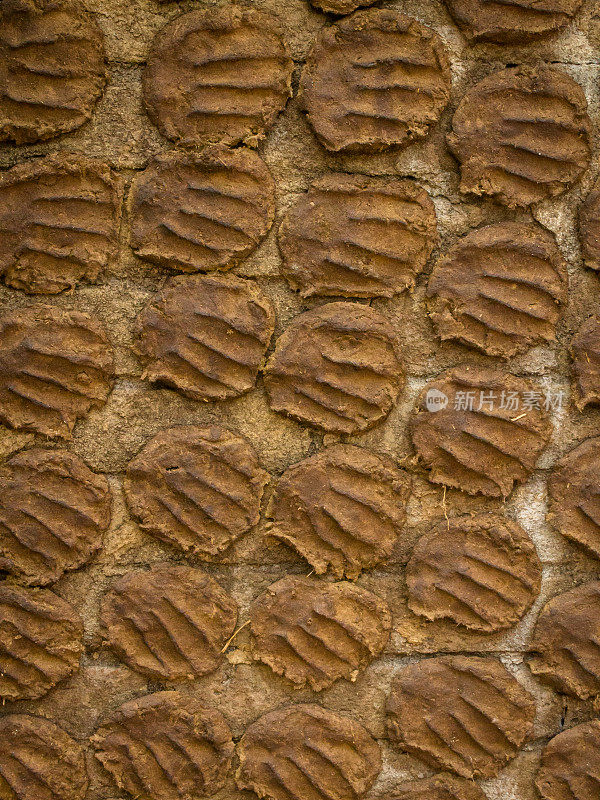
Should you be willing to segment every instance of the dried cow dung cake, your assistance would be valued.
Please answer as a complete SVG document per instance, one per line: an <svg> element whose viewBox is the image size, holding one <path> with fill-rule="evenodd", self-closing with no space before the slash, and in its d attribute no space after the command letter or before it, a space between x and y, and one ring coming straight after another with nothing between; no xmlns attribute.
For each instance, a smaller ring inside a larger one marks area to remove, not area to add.
<svg viewBox="0 0 600 800"><path fill-rule="evenodd" d="M570 348L573 361L573 370L575 403L581 412L589 405L600 406L600 317L596 316L590 318L581 326L572 339Z"/></svg>
<svg viewBox="0 0 600 800"><path fill-rule="evenodd" d="M298 704L282 708L265 714L249 726L238 745L239 767L235 778L239 789L251 789L261 798L272 800L303 800L310 796L311 800L358 800L370 789L381 769L381 756L378 744L361 724L349 718L312 704Z"/></svg>
<svg viewBox="0 0 600 800"><path fill-rule="evenodd" d="M548 482L549 507L548 520L562 535L582 545L600 559L600 437L588 439L562 457L556 464Z"/></svg>
<svg viewBox="0 0 600 800"><path fill-rule="evenodd" d="M106 76L104 37L93 19L72 2L70 6L57 0L29 3L4 0L0 19L0 141L12 140L18 145L47 139L75 130L91 118L94 106L103 92Z"/></svg>
<svg viewBox="0 0 600 800"><path fill-rule="evenodd" d="M251 444L240 436L218 427L181 426L162 431L153 438L128 465L125 481L126 499L130 510L144 531L182 550L196 554L215 556L258 522L262 495L269 476L260 466Z"/></svg>
<svg viewBox="0 0 600 800"><path fill-rule="evenodd" d="M420 758L435 768L448 769L465 778L493 778L517 753L531 731L535 714L535 704L532 698L498 659L488 657L442 656L419 661L401 669L394 679L386 707L389 737L404 750Z"/></svg>
<svg viewBox="0 0 600 800"><path fill-rule="evenodd" d="M24 699L36 699L43 696L53 687L78 669L80 657L83 650L83 623L75 608L59 596L48 590L24 588L4 581L0 583L0 698L2 702Z"/></svg>
<svg viewBox="0 0 600 800"><path fill-rule="evenodd" d="M503 372L464 365L448 371L425 387L418 399L411 423L412 438L419 460L427 469L431 481L460 489L469 493L498 497L507 497L516 483L521 483L529 477L550 437L552 428L545 405L547 401L538 387L529 381Z"/></svg>
<svg viewBox="0 0 600 800"><path fill-rule="evenodd" d="M551 233L535 223L501 222L473 230L453 245L435 265L428 284L429 312L437 332L442 340L454 340L476 348L489 355L509 358L535 345L550 343L555 340L555 329L568 298L568 276L566 264Z"/></svg>
<svg viewBox="0 0 600 800"><path fill-rule="evenodd" d="M108 483L104 476L96 475L78 456L65 450L35 448L17 453L0 465L0 569L12 574L24 583L42 585L57 581L65 571L77 568L86 563L101 546L103 535L110 523L111 499Z"/></svg>
<svg viewBox="0 0 600 800"><path fill-rule="evenodd" d="M316 135L323 146L332 151L378 151L391 147L404 146L426 135L440 117L449 100L451 81L450 63L444 44L437 34L414 19L388 9L373 9L358 12L325 29L320 33L306 62L301 79L301 102Z"/></svg>
<svg viewBox="0 0 600 800"><path fill-rule="evenodd" d="M598 796L600 781L600 720L596 719L561 732L550 740L542 752L540 763L535 779L535 784L542 800L595 800Z"/></svg>
<svg viewBox="0 0 600 800"><path fill-rule="evenodd" d="M31 431L54 437L69 438L77 420L87 415L91 409L103 407L111 390L114 371L113 354L103 327L89 315L75 311L65 311L46 306L31 306L24 309L7 312L0 319L0 421L13 428Z"/></svg>
<svg viewBox="0 0 600 800"><path fill-rule="evenodd" d="M246 148L233 150L218 146L210 146L198 153L173 151L156 155L147 168L134 178L129 201L129 212L131 223L130 244L139 257L177 271L190 272L226 269L236 264L256 247L271 227L275 215L274 181L264 161L253 151Z"/></svg>
<svg viewBox="0 0 600 800"><path fill-rule="evenodd" d="M250 613L253 657L268 665L276 674L283 675L299 687L309 686L316 692L332 685L337 679L356 680L359 672L381 653L389 637L391 626L391 615L387 604L377 596L348 582L332 583L307 577L288 576L273 584L254 601Z"/></svg>
<svg viewBox="0 0 600 800"><path fill-rule="evenodd" d="M148 571L129 573L112 584L102 602L101 621L105 638L121 659L132 668L146 675L171 681L196 678L214 671L223 659L222 650L234 631L237 618L237 605L215 580L200 570L182 566L159 565Z"/></svg>
<svg viewBox="0 0 600 800"><path fill-rule="evenodd" d="M461 29L469 39L476 41L487 41L502 44L517 44L526 43L560 30L571 21L581 4L581 0L445 0L450 12Z"/></svg>
<svg viewBox="0 0 600 800"><path fill-rule="evenodd" d="M566 74L548 67L527 65L498 71L486 77L466 92L454 115L447 143L461 165L461 192L488 195L510 207L525 206L561 194L580 177L589 164L591 153L591 124L587 111L587 101L581 86Z"/></svg>
<svg viewBox="0 0 600 800"><path fill-rule="evenodd" d="M478 785L471 781L457 777L449 773L439 773L431 777L407 782L392 791L380 800L487 800L486 796Z"/></svg>
<svg viewBox="0 0 600 800"><path fill-rule="evenodd" d="M599 271L600 267L600 180L598 180L581 206L579 212L579 237L583 260L586 267Z"/></svg>
<svg viewBox="0 0 600 800"><path fill-rule="evenodd" d="M141 800L198 800L214 794L223 788L231 762L234 748L230 729L222 714L215 709L203 707L196 698L173 691L162 691L124 703L101 725L91 740L96 750L96 757L111 774L119 788Z"/></svg>
<svg viewBox="0 0 600 800"><path fill-rule="evenodd" d="M539 593L541 585L541 565L534 545L526 532L516 523L495 513L453 518L448 522L442 520L417 542L406 570L409 597L408 604L412 611L431 620L447 618L467 628L488 633L499 631L515 625L530 607Z"/></svg>
<svg viewBox="0 0 600 800"><path fill-rule="evenodd" d="M358 8L364 6L372 5L377 0L311 0L312 5L325 13L329 13L343 15L348 14L354 11Z"/></svg>
<svg viewBox="0 0 600 800"><path fill-rule="evenodd" d="M102 271L116 256L121 215L122 180L102 162L73 155L57 154L46 158L20 164L0 174L0 271L6 284L29 293L56 293L72 288L81 281L95 282Z"/></svg>
<svg viewBox="0 0 600 800"><path fill-rule="evenodd" d="M320 177L287 213L279 230L279 244L283 259L282 271L293 289L300 290L302 296L390 297L414 286L416 276L423 270L437 240L435 208L426 191L411 180L383 178L338 173Z"/></svg>
<svg viewBox="0 0 600 800"><path fill-rule="evenodd" d="M266 514L272 521L268 533L291 546L311 564L318 575L329 571L336 577L357 578L362 569L371 568L389 557L406 521L406 509L411 487L410 477L397 467L391 459L376 454L364 448L346 444L336 444L292 466L283 473L270 499Z"/></svg>
<svg viewBox="0 0 600 800"><path fill-rule="evenodd" d="M9 714L0 717L0 799L5 800L39 800L46 797L55 800L83 800L87 790L88 782L83 751L80 745L57 725L42 717L25 714Z"/></svg>
<svg viewBox="0 0 600 800"><path fill-rule="evenodd" d="M381 314L367 305L338 302L330 303L299 315L279 338L265 369L264 381L271 409L328 431L353 434L370 428L386 416L393 407L404 384L404 377L396 335L391 325Z"/></svg>
<svg viewBox="0 0 600 800"><path fill-rule="evenodd" d="M138 318L136 351L145 366L144 375L151 383L172 388L195 400L223 400L243 394L254 386L274 329L275 317L272 303L255 282L228 276L180 276L170 279L160 293L155 297Z"/></svg>
<svg viewBox="0 0 600 800"><path fill-rule="evenodd" d="M293 64L273 16L254 10L231 6L222 6L212 9L192 11L177 17L163 28L154 39L143 76L143 96L146 109L152 121L166 138L191 144L221 143L233 146L242 142L254 144L270 129L292 93L291 82Z"/></svg>
<svg viewBox="0 0 600 800"><path fill-rule="evenodd" d="M530 670L558 691L582 699L594 698L600 694L600 581L591 581L555 597L546 604L539 615L530 648L536 655L529 662Z"/></svg>

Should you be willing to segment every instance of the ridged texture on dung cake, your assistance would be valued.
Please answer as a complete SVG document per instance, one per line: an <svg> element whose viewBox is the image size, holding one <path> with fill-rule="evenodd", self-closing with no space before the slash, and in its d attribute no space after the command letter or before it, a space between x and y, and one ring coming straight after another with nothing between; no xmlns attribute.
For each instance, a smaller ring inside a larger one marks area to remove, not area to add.
<svg viewBox="0 0 600 800"><path fill-rule="evenodd" d="M6 0L0 22L0 140L23 144L51 138L77 129L92 116L93 109L104 88L106 77L104 38L99 28L90 16L74 4L70 7L56 0L24 5Z"/></svg>
<svg viewBox="0 0 600 800"><path fill-rule="evenodd" d="M340 302L325 305L299 315L279 338L265 369L265 383L271 408L328 431L353 434L370 428L390 412L404 383L404 378L396 335L391 325L380 313L365 305Z"/></svg>
<svg viewBox="0 0 600 800"><path fill-rule="evenodd" d="M568 276L566 264L551 233L535 223L502 222L480 228L467 234L446 251L435 266L428 284L429 312L438 335L443 340L451 339L476 348L489 355L509 358L536 345L552 343L555 339L555 331L568 297Z"/></svg>
<svg viewBox="0 0 600 800"><path fill-rule="evenodd" d="M243 394L254 386L274 329L275 315L271 301L254 282L228 276L180 276L170 279L159 294L155 297L138 318L135 349L145 366L144 375L151 383L175 389L194 400L223 400Z"/></svg>
<svg viewBox="0 0 600 800"><path fill-rule="evenodd" d="M535 713L535 702L497 658L488 657L442 656L423 660L400 669L393 682L386 706L389 736L405 750L439 769L448 769L465 778L487 778L495 776L517 753L531 731Z"/></svg>
<svg viewBox="0 0 600 800"><path fill-rule="evenodd" d="M291 82L293 64L274 18L264 12L232 6L193 11L177 17L158 33L152 45L143 78L143 93L146 110L163 135L170 139L196 145L216 142L233 146L242 142L254 144L270 129L292 93Z"/></svg>
<svg viewBox="0 0 600 800"><path fill-rule="evenodd" d="M539 615L530 648L535 654L529 663L532 672L560 692L584 699L593 698L600 695L600 581L592 581L555 597L546 604Z"/></svg>
<svg viewBox="0 0 600 800"><path fill-rule="evenodd" d="M491 513L441 521L417 541L406 570L406 576L409 595L408 604L412 611L431 620L447 618L467 628L489 633L508 628L517 623L529 608L539 593L541 584L541 565L532 541L523 529L510 519Z"/></svg>
<svg viewBox="0 0 600 800"><path fill-rule="evenodd" d="M148 571L129 573L112 584L102 603L101 620L107 641L120 657L133 669L155 678L170 680L192 679L213 672L222 661L222 649L234 631L237 618L237 605L218 583L200 570L182 566L159 565Z"/></svg>
<svg viewBox="0 0 600 800"><path fill-rule="evenodd" d="M539 767L535 779L535 783L542 800L596 800L600 787L600 720L596 719L561 732L550 741L543 750Z"/></svg>
<svg viewBox="0 0 600 800"><path fill-rule="evenodd" d="M556 464L548 481L549 509L548 519L552 526L563 535L587 548L591 553L600 559L600 437L588 439L562 457Z"/></svg>
<svg viewBox="0 0 600 800"><path fill-rule="evenodd" d="M388 9L375 9L358 12L322 30L308 58L301 77L301 101L319 141L330 151L377 151L391 147L403 146L426 135L439 118L449 100L451 80L450 65L444 44L435 32L414 19Z"/></svg>
<svg viewBox="0 0 600 800"><path fill-rule="evenodd" d="M529 42L557 31L564 27L571 21L581 4L580 0L446 0L446 4L457 23L468 37L476 41L488 41L503 44L517 44Z"/></svg>
<svg viewBox="0 0 600 800"><path fill-rule="evenodd" d="M27 584L47 584L58 580L64 572L84 565L101 546L102 537L110 522L111 497L106 479L92 472L78 456L65 450L55 450L36 448L13 455L0 468L0 570L5 570Z"/></svg>
<svg viewBox="0 0 600 800"><path fill-rule="evenodd" d="M173 691L163 691L124 703L103 723L91 740L96 750L96 757L113 776L118 786L132 796L141 800L198 800L214 794L224 786L234 749L231 732L222 714L215 709L203 707L193 696L185 696Z"/></svg>
<svg viewBox="0 0 600 800"><path fill-rule="evenodd" d="M266 800L305 800L308 796L313 800L359 800L373 784L381 768L381 757L378 744L362 725L347 717L311 704L299 704L286 707L263 715L247 729L238 746L240 764L236 778L239 789L250 789Z"/></svg>
<svg viewBox="0 0 600 800"><path fill-rule="evenodd" d="M273 223L275 210L273 179L265 163L256 153L246 148L233 150L224 147L210 146L198 153L173 151L157 155L145 170L134 178L129 203L131 225L130 244L139 257L177 271L191 272L229 269L252 251L264 237Z"/></svg>
<svg viewBox="0 0 600 800"><path fill-rule="evenodd" d="M80 281L94 282L117 253L119 228L121 216L122 182L104 163L79 156L59 154L20 164L0 174L0 271L6 284L29 293L56 293L75 287Z"/></svg>
<svg viewBox="0 0 600 800"><path fill-rule="evenodd" d="M128 465L125 481L125 490L128 506L144 531L188 552L215 556L258 522L262 495L269 476L260 466L253 449L245 439L219 427L180 426L163 431L153 438Z"/></svg>
<svg viewBox="0 0 600 800"><path fill-rule="evenodd" d="M412 181L339 173L320 177L287 213L279 230L279 244L283 257L282 271L292 288L300 290L302 296L390 297L414 286L416 276L423 270L437 240L435 209L426 191Z"/></svg>
<svg viewBox="0 0 600 800"><path fill-rule="evenodd" d="M473 367L461 366L447 372L426 386L420 396L411 422L412 438L419 459L429 471L429 479L471 493L499 497L508 497L515 484L528 479L551 435L552 427L545 405L546 397L539 387L524 379L498 371ZM431 406L433 401L442 405Z"/></svg>
<svg viewBox="0 0 600 800"><path fill-rule="evenodd" d="M348 582L332 583L306 577L288 576L271 585L254 603L250 611L253 656L267 664L278 674L283 675L298 687L309 686L316 692L326 688L339 679L355 680L359 672L381 653L389 637L391 626L391 616L387 604L375 595Z"/></svg>
<svg viewBox="0 0 600 800"><path fill-rule="evenodd" d="M526 65L502 70L489 75L466 92L454 115L448 143L461 165L461 192L488 195L511 207L525 206L561 194L579 178L589 164L591 153L590 137L591 124L587 111L587 102L582 87L565 73L545 66Z"/></svg>
<svg viewBox="0 0 600 800"><path fill-rule="evenodd" d="M23 699L36 699L43 696L55 685L78 670L80 657L83 650L83 623L77 611L64 599L48 590L24 588L4 581L0 585L0 697L2 702Z"/></svg>
<svg viewBox="0 0 600 800"><path fill-rule="evenodd" d="M77 420L87 415L91 409L103 407L111 389L114 371L113 354L103 328L89 315L75 311L64 311L47 306L31 306L25 309L8 312L0 320L0 421L14 428L32 431L54 437L69 437Z"/></svg>
<svg viewBox="0 0 600 800"><path fill-rule="evenodd" d="M53 800L83 800L88 784L83 750L80 745L58 726L44 718L25 714L8 714L0 717L0 797L4 800L39 800L44 797Z"/></svg>
<svg viewBox="0 0 600 800"><path fill-rule="evenodd" d="M393 461L363 448L344 444L336 444L290 467L281 477L272 495L265 515L273 520L268 533L291 546L309 562L318 575L330 570L336 577L357 578L362 569L368 569L389 558L404 526L411 483L408 475L396 467Z"/></svg>

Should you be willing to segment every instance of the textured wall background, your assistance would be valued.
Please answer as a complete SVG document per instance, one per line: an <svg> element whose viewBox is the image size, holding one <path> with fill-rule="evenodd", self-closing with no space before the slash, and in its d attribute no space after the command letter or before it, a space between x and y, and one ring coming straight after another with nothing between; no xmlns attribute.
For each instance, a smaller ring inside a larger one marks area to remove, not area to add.
<svg viewBox="0 0 600 800"><path fill-rule="evenodd" d="M482 784L490 800L534 800L533 776L542 747L556 732L595 716L593 704L566 701L534 680L525 665L533 625L540 607L549 597L600 574L600 564L552 532L546 524L546 480L555 460L586 437L600 434L600 409L578 413L569 401L555 418L554 437L531 479L511 496L503 511L521 523L533 539L544 565L542 593L522 622L508 633L488 636L465 632L450 623L428 623L410 613L405 602L404 566L413 544L432 519L442 516L442 491L415 468L406 426L415 396L426 381L448 367L464 362L489 364L495 361L460 346L438 343L425 312L423 300L428 274L423 274L413 294L371 303L392 322L401 343L409 385L387 420L368 433L346 439L390 455L413 472L414 486L407 527L393 559L383 568L364 573L358 583L389 601L395 621L387 651L352 684L341 681L321 694L295 691L266 667L249 663L246 631L242 631L219 671L180 688L220 708L237 738L258 715L288 701L313 700L360 720L381 743L385 765L371 795L377 796L409 778L431 774L423 764L391 747L385 738L383 706L390 679L399 665L436 653L495 653L538 700L534 737L498 777ZM338 438L315 432L269 411L261 380L249 394L228 402L201 405L171 391L154 389L140 379L141 367L130 349L133 319L167 278L167 271L136 259L128 247L127 219L122 228L120 257L98 286L79 286L73 293L47 299L49 304L89 312L103 321L116 354L118 380L106 406L77 425L70 448L110 480L114 500L113 519L101 554L88 566L61 579L53 589L78 607L85 618L87 651L80 672L39 701L15 703L5 711L32 711L56 721L83 744L105 715L126 700L167 686L152 684L117 661L102 645L96 629L99 601L109 582L133 568L163 561L184 561L180 554L141 533L126 511L122 493L123 472L129 460L158 430L176 424L218 422L250 438L265 468L275 477L291 464ZM473 226L502 219L530 219L529 212L511 212L489 201L463 199L458 193L458 167L443 143L454 108L469 85L502 66L543 61L565 71L583 86L596 129L600 116L600 4L586 0L574 23L558 36L527 46L468 45L438 0L397 0L376 4L412 15L439 32L451 55L454 96L440 123L426 140L398 154L332 156L319 146L293 98L260 149L277 183L277 220L316 177L328 171L360 172L375 175L407 175L417 178L432 195L438 216L440 244L432 259ZM90 123L74 133L38 146L0 146L0 167L63 149L105 159L129 181L155 153L170 148L142 111L140 79L150 41L165 22L183 11L211 5L208 1L160 5L154 0L86 0L106 35L110 81ZM575 226L576 210L598 174L598 129L594 130L593 163L580 184L557 199L534 207L533 217L553 231L570 267L570 300L554 346L535 349L509 363L511 373L532 376L543 387L570 393L568 345L571 335L591 312L600 313L600 283L581 263ZM240 623L244 623L251 600L286 572L307 573L309 567L288 549L267 540L264 522L245 536L219 563L193 562L209 571L241 605ZM296 314L324 300L303 302L279 276L276 223L265 242L234 272L255 279L276 304L278 336ZM296 64L295 85L305 57L318 30L330 22L303 0L255 0L252 4L278 16ZM445 496L448 515L498 507L500 503L449 490ZM90 798L107 800L119 793L89 752ZM32 436L1 429L0 452L5 455L34 440ZM29 305L30 297L2 286L0 300L3 309ZM231 778L218 800L241 798Z"/></svg>

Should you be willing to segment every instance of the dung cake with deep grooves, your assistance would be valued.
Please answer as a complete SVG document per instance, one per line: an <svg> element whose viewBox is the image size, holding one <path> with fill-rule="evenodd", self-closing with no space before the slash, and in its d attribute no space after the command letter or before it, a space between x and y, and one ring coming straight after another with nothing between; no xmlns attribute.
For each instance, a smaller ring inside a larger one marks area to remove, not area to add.
<svg viewBox="0 0 600 800"><path fill-rule="evenodd" d="M56 594L48 590L24 588L4 581L0 585L0 698L2 702L24 699L36 699L43 696L58 683L71 675L78 669L80 656L83 651L83 622L73 606Z"/></svg>
<svg viewBox="0 0 600 800"><path fill-rule="evenodd" d="M112 386L114 367L112 350L101 325L88 315L75 311L64 311L47 306L30 306L24 309L9 312L0 318L0 421L13 428L36 432L53 437L69 438L77 420L87 415L91 409L103 407Z"/></svg>
<svg viewBox="0 0 600 800"><path fill-rule="evenodd" d="M591 124L587 111L587 102L582 87L565 73L549 67L527 65L501 70L489 75L467 91L454 114L451 133L447 137L448 144L461 166L460 192L492 196L495 200L512 208L524 206L559 195L579 179L589 164L591 155Z"/></svg>
<svg viewBox="0 0 600 800"><path fill-rule="evenodd" d="M347 717L311 704L297 704L267 713L250 725L237 746L240 765L236 775L238 788L252 790L261 798L272 800L304 800L308 795L314 800L359 800L373 784L381 768L381 757L378 744L362 725Z"/></svg>
<svg viewBox="0 0 600 800"><path fill-rule="evenodd" d="M558 691L582 699L594 698L600 694L600 581L592 581L555 597L546 604L539 615L530 648L534 655L528 663L531 671Z"/></svg>
<svg viewBox="0 0 600 800"><path fill-rule="evenodd" d="M435 768L450 770L465 778L487 778L495 776L517 753L531 731L535 713L535 702L498 659L488 657L442 656L422 660L399 670L392 684L386 707L389 735L402 749L416 756Z"/></svg>
<svg viewBox="0 0 600 800"><path fill-rule="evenodd" d="M440 773L429 778L411 781L401 785L383 798L381 800L487 800L486 796L477 784L471 781L457 777L449 773Z"/></svg>
<svg viewBox="0 0 600 800"><path fill-rule="evenodd" d="M336 577L357 578L362 569L368 569L389 558L404 526L411 483L409 476L397 467L391 459L380 456L364 448L338 443L290 467L279 479L267 507L266 516L272 520L268 533L291 546L310 563L317 575L329 571Z"/></svg>
<svg viewBox="0 0 600 800"><path fill-rule="evenodd" d="M429 472L429 480L471 493L497 497L507 497L515 485L527 479L535 467L537 460L550 438L552 427L545 405L546 400L540 388L529 381L503 372L463 365L447 372L425 387L418 399L411 423L412 440L419 460ZM443 407L430 409L432 401L442 401Z"/></svg>
<svg viewBox="0 0 600 800"><path fill-rule="evenodd" d="M266 365L264 377L270 408L327 431L352 434L369 429L388 414L394 405L404 384L404 376L395 332L387 320L378 312L366 305L340 302L327 304L297 316L276 342L275 350Z"/></svg>
<svg viewBox="0 0 600 800"><path fill-rule="evenodd" d="M600 179L594 185L579 209L579 223L578 230L582 256L585 266L596 271L600 271Z"/></svg>
<svg viewBox="0 0 600 800"><path fill-rule="evenodd" d="M94 474L78 456L65 450L49 450L36 448L13 455L0 468L0 570L6 571L25 583L43 585L57 581L65 571L77 568L86 563L101 546L102 537L110 522L111 497L106 477Z"/></svg>
<svg viewBox="0 0 600 800"><path fill-rule="evenodd" d="M468 517L453 518L448 522L442 520L418 541L406 569L406 577L409 595L408 605L412 611L431 620L447 618L467 628L488 633L499 631L515 625L530 607L539 593L541 585L541 565L532 541L523 529L512 520L491 513Z"/></svg>
<svg viewBox="0 0 600 800"><path fill-rule="evenodd" d="M182 695L173 691L162 691L127 702L118 708L100 727L91 739L96 751L96 757L111 774L119 788L141 800L154 800L159 797L169 800L198 800L214 794L224 786L234 749L231 732L222 714L215 709L203 707L195 697Z"/></svg>
<svg viewBox="0 0 600 800"><path fill-rule="evenodd" d="M124 486L128 507L144 531L189 553L215 556L258 522L262 495L269 476L260 466L252 446L242 437L217 427L180 426L163 431L152 439L128 465Z"/></svg>
<svg viewBox="0 0 600 800"><path fill-rule="evenodd" d="M41 717L24 714L9 714L0 717L0 797L4 800L39 800L43 797L52 800L83 800L88 786L88 782L83 751L80 745L57 725Z"/></svg>
<svg viewBox="0 0 600 800"><path fill-rule="evenodd" d="M158 33L152 44L143 78L143 94L146 110L163 135L170 139L196 145L215 143L234 145L241 143L255 144L270 129L292 93L291 82L293 64L274 18L260 11L233 6L223 6L214 9L198 10L177 17Z"/></svg>
<svg viewBox="0 0 600 800"><path fill-rule="evenodd" d="M196 678L214 671L222 661L222 649L234 631L237 618L237 605L216 581L200 570L182 566L157 566L146 572L129 573L112 584L102 602L101 621L105 638L117 655L132 668L151 677L173 681Z"/></svg>
<svg viewBox="0 0 600 800"><path fill-rule="evenodd" d="M288 576L274 583L254 601L250 611L253 657L269 665L276 674L283 675L299 687L310 686L315 692L331 686L339 678L354 681L362 669L381 653L389 637L391 626L391 616L387 604L375 595L348 582L330 583L306 577Z"/></svg>
<svg viewBox="0 0 600 800"><path fill-rule="evenodd" d="M228 276L180 276L170 279L137 319L135 349L145 366L144 377L154 384L175 389L194 400L222 400L238 396L253 388L274 330L275 315L272 303L255 282Z"/></svg>
<svg viewBox="0 0 600 800"><path fill-rule="evenodd" d="M486 41L504 44L517 44L526 43L555 32L566 26L573 18L583 0L515 0L445 0L450 12L465 35L476 42Z"/></svg>
<svg viewBox="0 0 600 800"><path fill-rule="evenodd" d="M567 730L562 731L549 742L543 750L539 767L535 779L536 788L543 800L593 800L597 798L600 787L600 720L595 719Z"/></svg>
<svg viewBox="0 0 600 800"><path fill-rule="evenodd" d="M600 317L592 316L584 323L576 333L571 342L570 349L573 361L574 402L581 412L589 405L600 406Z"/></svg>
<svg viewBox="0 0 600 800"><path fill-rule="evenodd" d="M440 37L433 31L414 19L390 10L375 9L357 12L322 31L309 55L301 77L300 100L317 137L323 146L332 151L379 151L387 148L404 146L427 135L430 129L439 119L450 98L451 72L446 49Z"/></svg>
<svg viewBox="0 0 600 800"><path fill-rule="evenodd" d="M428 284L429 312L437 333L443 341L451 339L476 348L489 355L509 358L535 345L548 344L555 340L555 331L568 297L568 276L566 264L551 233L535 223L502 222L480 228L471 232L450 247L435 265Z"/></svg>
<svg viewBox="0 0 600 800"><path fill-rule="evenodd" d="M580 544L600 559L600 436L586 440L562 457L555 465L548 482L549 507L548 522L564 536Z"/></svg>
<svg viewBox="0 0 600 800"><path fill-rule="evenodd" d="M81 281L93 283L117 254L120 221L123 181L103 162L68 154L58 154L18 165L0 174L0 271L7 286L31 293L57 293L74 287Z"/></svg>
<svg viewBox="0 0 600 800"><path fill-rule="evenodd" d="M283 273L293 289L299 290L302 296L390 297L414 286L416 276L423 270L437 240L435 209L426 191L413 181L336 173L320 177L287 213L279 230L279 245L283 258Z"/></svg>
<svg viewBox="0 0 600 800"><path fill-rule="evenodd" d="M14 141L18 145L47 139L75 130L91 118L95 104L102 94L106 79L106 71L103 35L93 19L74 3L69 6L56 0L38 4L5 3L0 18L0 141Z"/></svg>
<svg viewBox="0 0 600 800"><path fill-rule="evenodd" d="M275 215L274 181L265 163L255 152L246 148L233 150L218 146L210 146L198 153L173 151L157 155L145 170L134 177L129 201L129 213L131 222L130 243L138 257L177 271L190 272L228 269L236 264L256 247L271 227Z"/></svg>

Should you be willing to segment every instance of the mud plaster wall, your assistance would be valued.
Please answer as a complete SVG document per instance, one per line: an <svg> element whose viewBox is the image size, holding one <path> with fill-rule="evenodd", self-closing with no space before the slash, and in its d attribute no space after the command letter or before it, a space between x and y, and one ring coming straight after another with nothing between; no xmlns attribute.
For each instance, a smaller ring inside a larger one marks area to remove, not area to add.
<svg viewBox="0 0 600 800"><path fill-rule="evenodd" d="M463 632L451 623L426 623L405 607L404 565L415 540L442 511L442 492L414 468L406 424L416 395L426 381L448 367L466 361L483 364L495 361L460 346L438 343L425 312L423 297L428 275L423 274L413 294L371 303L392 322L400 340L408 378L407 388L387 420L368 433L345 438L406 463L415 480L408 525L392 560L382 568L364 573L358 583L389 601L394 617L393 634L384 655L363 672L354 684L342 681L320 694L294 690L266 667L249 662L247 631L241 631L219 671L180 688L221 709L237 738L259 714L290 701L315 701L360 720L381 743L385 765L369 797L384 793L406 779L431 774L422 763L399 752L385 739L383 705L391 677L400 665L438 653L495 653L537 699L537 717L532 739L498 777L482 784L490 800L534 800L533 778L542 746L555 734L595 715L593 704L563 699L534 680L525 665L533 625L541 605L551 596L600 575L600 564L552 532L546 524L546 480L555 460L585 438L600 433L600 409L578 413L568 401L555 417L555 433L532 478L504 504L505 513L519 521L533 538L544 566L542 592L530 613L510 632L493 636ZM71 294L46 299L48 303L93 313L104 323L116 352L118 380L106 406L78 425L68 446L111 481L114 514L102 551L90 565L61 579L53 589L78 607L85 620L87 649L79 673L39 701L8 704L4 712L30 711L53 719L84 744L101 719L124 701L167 686L149 682L117 661L100 643L97 619L100 598L112 580L130 570L165 561L185 561L180 554L143 534L127 514L122 491L123 472L130 458L160 429L176 424L218 422L250 438L264 467L276 478L286 467L338 438L317 433L269 411L261 380L251 393L229 402L201 404L140 381L141 367L130 350L132 324L137 314L164 282L168 272L136 259L127 244L128 230L124 220L119 261L109 269L100 285L79 287ZM543 388L562 389L570 399L568 343L572 333L591 312L600 313L600 278L582 267L574 221L578 205L597 176L600 122L600 4L586 0L573 25L557 37L527 46L468 45L439 1L433 0L377 3L410 14L438 31L450 52L453 76L453 101L428 139L401 152L372 156L334 156L321 149L293 98L259 150L277 181L277 220L314 179L329 170L415 177L427 188L436 205L440 235L438 253L475 225L503 219L529 219L529 212L512 213L489 201L463 199L458 192L458 167L443 143L454 108L469 86L501 66L541 61L563 69L583 86L595 126L593 163L581 183L561 197L534 207L533 216L554 232L570 267L570 297L555 347L538 347L508 364L512 373L532 376ZM150 41L167 20L188 9L210 6L210 1L159 5L155 0L86 0L105 33L109 64L109 83L90 123L75 133L40 145L0 148L0 168L50 152L73 151L104 159L129 180L154 154L170 148L142 111L140 78ZM246 620L249 603L271 583L287 573L307 573L310 568L287 548L268 541L264 521L214 564L187 559L210 572L240 604L240 624ZM276 223L266 240L235 272L256 279L276 305L278 336L296 314L324 300L303 302L279 276ZM255 0L251 5L272 12L280 19L296 64L295 89L304 58L318 30L331 22L304 0ZM106 800L120 796L118 790L89 751L90 799ZM498 507L499 503L448 490L445 501L448 515ZM0 429L0 456L33 442L35 437ZM18 291L0 288L2 310L30 304L33 300ZM231 775L226 789L215 797L224 800L254 796L236 789Z"/></svg>

